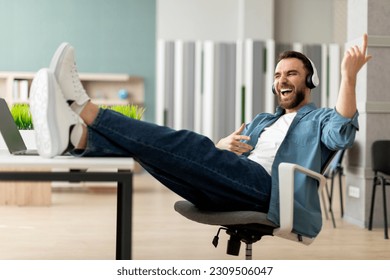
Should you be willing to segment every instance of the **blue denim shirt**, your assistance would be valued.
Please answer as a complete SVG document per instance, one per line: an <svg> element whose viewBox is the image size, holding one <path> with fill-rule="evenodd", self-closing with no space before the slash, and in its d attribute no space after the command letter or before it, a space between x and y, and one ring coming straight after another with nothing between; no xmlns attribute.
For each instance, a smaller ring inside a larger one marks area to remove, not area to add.
<svg viewBox="0 0 390 280"><path fill-rule="evenodd" d="M272 168L272 185L269 212L268 210L267 218L275 224L279 225L279 196L278 167L281 162L286 162L295 163L317 172L321 172L328 159L334 151L351 147L355 138L355 134L358 129L358 111L351 119L341 116L335 109L325 108L317 108L312 102L301 108L294 119L284 139L275 156ZM322 221L321 210L317 187L318 185L317 181L302 174L297 173L295 177L294 222L293 231L299 234L310 237L314 237L320 232L322 225ZM264 128L269 126L277 120L284 112L283 108L278 107L275 114L263 113L256 116L252 122L248 124L243 132L244 135L249 135L250 139L247 143L255 147L259 137Z"/></svg>

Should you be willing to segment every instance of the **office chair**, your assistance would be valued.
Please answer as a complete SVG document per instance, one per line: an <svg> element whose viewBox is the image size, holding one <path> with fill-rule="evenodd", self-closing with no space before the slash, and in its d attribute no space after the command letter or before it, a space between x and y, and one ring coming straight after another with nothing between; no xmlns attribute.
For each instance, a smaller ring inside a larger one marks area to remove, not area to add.
<svg viewBox="0 0 390 280"><path fill-rule="evenodd" d="M319 182L318 193L321 194L322 190L326 183L326 179L323 175L298 165L290 163L281 163L279 166L279 185L283 187L283 192L279 192L280 208L280 226L275 225L266 218L267 214L254 211L240 211L218 212L201 210L191 203L187 201L177 201L174 206L175 210L186 218L196 222L211 225L221 226L213 240L212 244L216 247L218 244L218 238L220 230L225 230L230 237L227 247L227 254L238 256L239 254L241 242L246 243L246 260L252 260L252 244L258 241L265 235L276 236L295 241L308 245L314 241L314 238L303 236L292 232L293 226L294 196L294 172L300 172L315 179Z"/></svg>
<svg viewBox="0 0 390 280"><path fill-rule="evenodd" d="M342 161L346 150L339 150L334 156L323 174L326 179L330 179L331 181L330 192L328 187L328 183L326 183L325 188L328 197L329 203L329 211L331 215L332 219L333 226L335 229L336 225L333 210L332 205L334 189L334 181L336 177L338 177L339 185L340 206L341 212L341 217L343 217L344 213L343 201L343 197L342 178L344 170L343 171ZM325 213L327 217L327 212L325 212Z"/></svg>
<svg viewBox="0 0 390 280"><path fill-rule="evenodd" d="M382 185L383 199L384 223L384 238L389 240L388 233L387 213L386 196L386 185L390 185L389 179L386 179L386 176L390 176L390 161L389 163L390 155L390 140L376 140L372 145L371 151L372 159L372 169L374 173L371 205L370 210L369 223L368 230L372 230L373 217L375 200L376 186L380 184Z"/></svg>

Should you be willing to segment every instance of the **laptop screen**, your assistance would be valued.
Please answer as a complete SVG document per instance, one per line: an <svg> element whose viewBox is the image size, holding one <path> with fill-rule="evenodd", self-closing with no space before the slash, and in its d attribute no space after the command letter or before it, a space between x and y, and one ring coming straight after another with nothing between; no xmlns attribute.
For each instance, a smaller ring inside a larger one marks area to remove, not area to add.
<svg viewBox="0 0 390 280"><path fill-rule="evenodd" d="M0 98L0 131L7 146L10 152L13 153L19 151L26 150L26 146L15 123L8 106L6 102L3 98Z"/></svg>

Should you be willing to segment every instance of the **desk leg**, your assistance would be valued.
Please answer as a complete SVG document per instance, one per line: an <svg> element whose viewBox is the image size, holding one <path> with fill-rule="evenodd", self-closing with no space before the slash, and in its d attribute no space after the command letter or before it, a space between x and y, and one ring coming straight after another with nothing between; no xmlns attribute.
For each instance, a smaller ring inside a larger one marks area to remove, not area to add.
<svg viewBox="0 0 390 280"><path fill-rule="evenodd" d="M129 179L118 182L117 193L117 229L116 252L116 260L129 260L133 257L131 256L132 250L131 246L132 242L132 174Z"/></svg>

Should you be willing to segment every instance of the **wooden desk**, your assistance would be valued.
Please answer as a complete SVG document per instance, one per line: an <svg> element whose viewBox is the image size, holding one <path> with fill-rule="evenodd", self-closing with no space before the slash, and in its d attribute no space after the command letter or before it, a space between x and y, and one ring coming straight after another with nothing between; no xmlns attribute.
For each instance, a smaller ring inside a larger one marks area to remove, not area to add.
<svg viewBox="0 0 390 280"><path fill-rule="evenodd" d="M117 219L116 242L116 259L120 260L127 259L131 259L132 223L132 179L134 164L133 158L86 158L79 158L71 156L61 156L50 159L46 159L38 156L18 156L10 155L6 150L0 150L0 169L9 168L14 169L11 171L0 171L0 181L16 181L20 182L25 181L65 181L74 182L78 181L103 182L117 182ZM117 169L117 172L106 172L102 171L96 172L85 172L89 168L103 168ZM71 170L66 172L50 171L38 171L44 169L52 170L50 169L65 168ZM40 169L35 172L34 169Z"/></svg>

